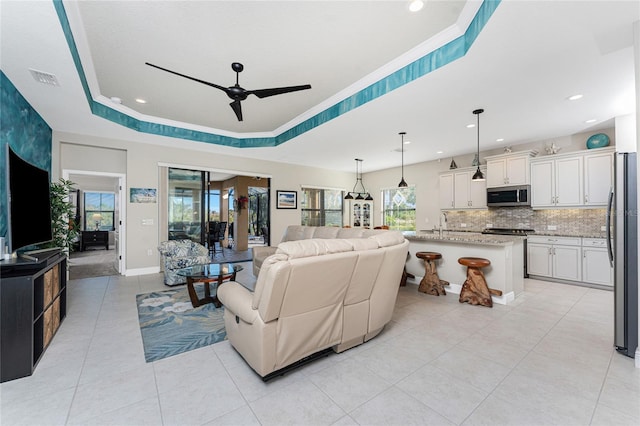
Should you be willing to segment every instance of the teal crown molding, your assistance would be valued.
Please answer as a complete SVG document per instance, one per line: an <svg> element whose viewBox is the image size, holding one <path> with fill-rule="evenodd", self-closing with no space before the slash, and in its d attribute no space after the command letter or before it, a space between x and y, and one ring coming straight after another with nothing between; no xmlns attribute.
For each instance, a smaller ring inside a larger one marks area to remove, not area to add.
<svg viewBox="0 0 640 426"><path fill-rule="evenodd" d="M97 102L92 98L62 0L53 0L54 5L91 110L93 114L136 131L156 135L240 148L274 147L284 143L396 89L446 65L464 56L499 5L502 0L484 0L464 34L398 70L297 125L273 137L249 138L239 138L144 121L135 118Z"/></svg>

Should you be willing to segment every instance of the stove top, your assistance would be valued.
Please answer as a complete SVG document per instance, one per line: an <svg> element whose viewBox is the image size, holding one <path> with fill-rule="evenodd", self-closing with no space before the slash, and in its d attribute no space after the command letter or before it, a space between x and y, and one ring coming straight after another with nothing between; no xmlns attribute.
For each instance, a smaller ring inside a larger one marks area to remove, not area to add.
<svg viewBox="0 0 640 426"><path fill-rule="evenodd" d="M482 234L510 235L524 236L535 233L535 229L513 228L485 228L482 232Z"/></svg>

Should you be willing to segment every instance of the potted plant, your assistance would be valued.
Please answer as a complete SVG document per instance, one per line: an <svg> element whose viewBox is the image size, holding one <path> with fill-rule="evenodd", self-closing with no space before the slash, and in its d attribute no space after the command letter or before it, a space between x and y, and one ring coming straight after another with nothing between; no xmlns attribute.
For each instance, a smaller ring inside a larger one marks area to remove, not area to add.
<svg viewBox="0 0 640 426"><path fill-rule="evenodd" d="M78 235L77 225L74 220L75 208L69 200L69 193L74 190L75 183L61 178L58 182L52 182L50 186L52 230L53 239L49 246L52 247L60 247L67 253L71 252L73 248L73 243Z"/></svg>

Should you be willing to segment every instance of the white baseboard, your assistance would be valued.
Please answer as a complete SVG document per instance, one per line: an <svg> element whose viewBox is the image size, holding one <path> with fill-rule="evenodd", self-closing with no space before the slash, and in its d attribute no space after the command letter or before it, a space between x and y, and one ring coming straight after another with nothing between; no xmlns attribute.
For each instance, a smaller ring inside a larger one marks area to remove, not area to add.
<svg viewBox="0 0 640 426"><path fill-rule="evenodd" d="M127 276L135 276L142 275L155 274L160 272L160 267L159 266L155 267L144 268L132 269L127 269L124 275Z"/></svg>
<svg viewBox="0 0 640 426"><path fill-rule="evenodd" d="M514 292L510 292L505 294L504 292L502 296L497 296L491 295L493 303L505 305L509 304L515 300L515 296ZM449 293L456 294L460 294L463 285L457 284L451 284L451 282L448 286L444 286L445 290ZM416 276L415 280L417 284L424 278Z"/></svg>

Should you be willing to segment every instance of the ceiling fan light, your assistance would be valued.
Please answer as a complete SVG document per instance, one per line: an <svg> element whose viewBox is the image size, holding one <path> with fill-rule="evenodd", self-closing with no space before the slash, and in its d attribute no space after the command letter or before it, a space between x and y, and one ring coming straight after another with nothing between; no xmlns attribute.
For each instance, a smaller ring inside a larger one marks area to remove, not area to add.
<svg viewBox="0 0 640 426"><path fill-rule="evenodd" d="M485 179L485 178L482 172L478 165L478 167L475 173L472 178L473 181L484 181Z"/></svg>

